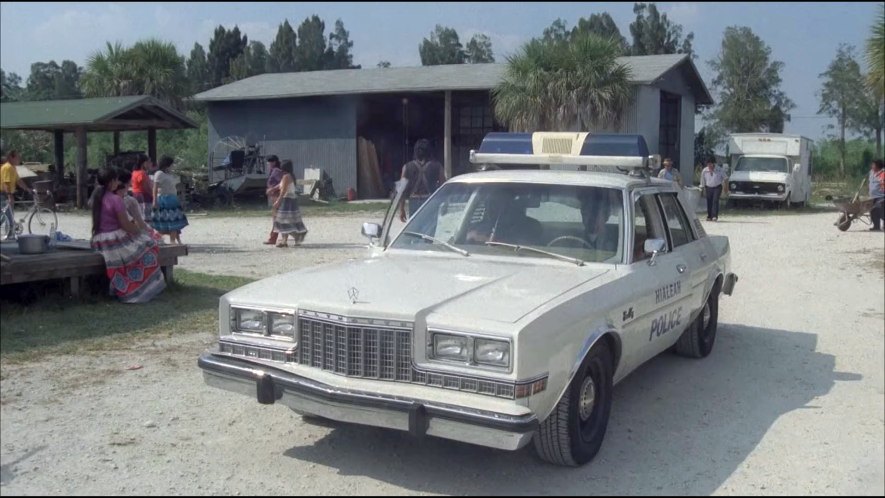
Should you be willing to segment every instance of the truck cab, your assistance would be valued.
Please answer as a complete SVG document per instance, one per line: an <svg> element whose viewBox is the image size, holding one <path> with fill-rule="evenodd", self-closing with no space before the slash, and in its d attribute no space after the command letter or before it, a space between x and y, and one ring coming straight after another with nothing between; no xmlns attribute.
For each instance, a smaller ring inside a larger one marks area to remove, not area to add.
<svg viewBox="0 0 885 498"><path fill-rule="evenodd" d="M734 134L730 136L727 152L731 171L729 178L730 204L742 201L762 201L785 207L796 205L805 205L810 198L812 166L811 159L811 141L802 136L764 133Z"/></svg>

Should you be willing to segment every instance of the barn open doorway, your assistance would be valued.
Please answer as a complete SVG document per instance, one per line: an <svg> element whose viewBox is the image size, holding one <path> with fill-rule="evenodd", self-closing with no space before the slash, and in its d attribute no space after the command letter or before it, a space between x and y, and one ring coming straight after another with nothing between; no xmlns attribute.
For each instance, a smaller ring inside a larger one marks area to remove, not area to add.
<svg viewBox="0 0 885 498"><path fill-rule="evenodd" d="M412 159L414 143L418 140L424 138L430 141L432 157L443 163L444 111L444 93L363 95L357 109L357 167L358 171L357 193L360 198L374 198L389 197L394 188L394 184L400 177L403 164ZM369 154L373 151L377 158L378 171L380 178L380 191L368 175L360 170L365 153L360 150L360 138L370 141Z"/></svg>

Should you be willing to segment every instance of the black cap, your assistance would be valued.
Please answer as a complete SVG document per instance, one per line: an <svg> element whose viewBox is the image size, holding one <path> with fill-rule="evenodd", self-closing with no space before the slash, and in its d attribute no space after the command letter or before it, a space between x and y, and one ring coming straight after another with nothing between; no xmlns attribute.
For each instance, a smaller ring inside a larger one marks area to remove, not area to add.
<svg viewBox="0 0 885 498"><path fill-rule="evenodd" d="M272 162L279 163L279 160L277 156L275 155L270 155L266 157L266 161L268 162Z"/></svg>

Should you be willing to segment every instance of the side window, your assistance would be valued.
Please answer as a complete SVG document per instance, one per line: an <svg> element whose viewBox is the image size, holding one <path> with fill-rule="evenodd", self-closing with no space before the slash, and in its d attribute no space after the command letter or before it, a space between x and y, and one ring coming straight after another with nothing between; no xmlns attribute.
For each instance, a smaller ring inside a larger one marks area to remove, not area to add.
<svg viewBox="0 0 885 498"><path fill-rule="evenodd" d="M640 261L650 258L650 255L646 255L644 251L644 244L647 239L667 239L659 207L653 195L643 195L636 200L634 206L634 239L633 262Z"/></svg>
<svg viewBox="0 0 885 498"><path fill-rule="evenodd" d="M694 239L687 218L684 213L680 204L677 199L675 194L664 194L659 196L664 212L666 221L670 234L673 248L689 243Z"/></svg>

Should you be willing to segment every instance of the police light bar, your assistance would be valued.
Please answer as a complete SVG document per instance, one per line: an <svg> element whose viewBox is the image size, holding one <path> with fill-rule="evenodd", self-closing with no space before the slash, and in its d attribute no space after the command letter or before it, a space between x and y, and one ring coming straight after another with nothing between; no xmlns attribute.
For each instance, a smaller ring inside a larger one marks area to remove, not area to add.
<svg viewBox="0 0 885 498"><path fill-rule="evenodd" d="M642 135L610 134L599 134L563 132L509 133L494 132L486 135L478 151L470 150L470 162L477 164L491 163L521 165L563 165L613 167L625 169L641 169L656 166L660 163L660 155L648 155L648 148Z"/></svg>

